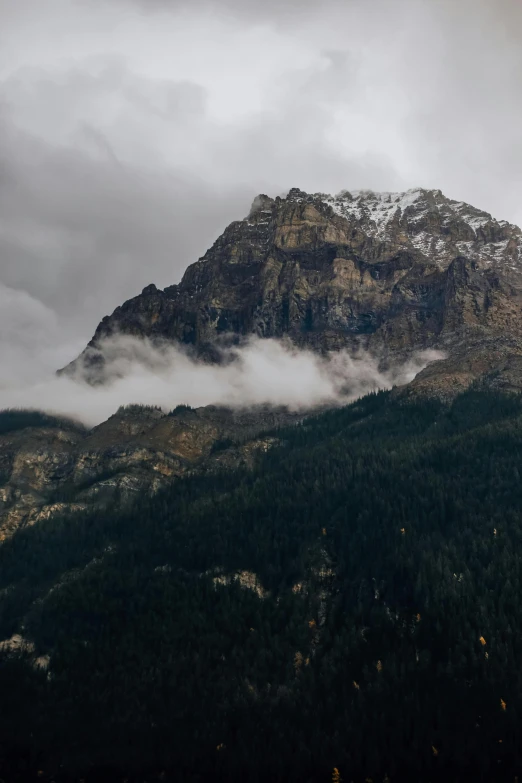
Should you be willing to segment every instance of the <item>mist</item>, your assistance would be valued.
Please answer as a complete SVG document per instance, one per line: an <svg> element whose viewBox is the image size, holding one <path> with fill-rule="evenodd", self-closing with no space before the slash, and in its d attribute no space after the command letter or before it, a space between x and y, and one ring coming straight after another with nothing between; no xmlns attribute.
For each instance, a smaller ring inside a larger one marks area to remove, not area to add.
<svg viewBox="0 0 522 783"><path fill-rule="evenodd" d="M262 405L283 406L293 411L307 411L319 406L345 404L373 390L384 389L409 382L428 363L444 356L434 350L417 353L408 361L387 372L380 371L378 359L363 352L352 355L345 350L324 356L296 348L290 342L251 337L243 346L223 350L221 364L208 364L190 357L180 348L172 344L153 344L149 341L122 335L108 339L99 346L104 359L107 381L102 385L92 385L87 382L85 373L80 369L75 377L60 376L40 366L40 376L35 378L35 370L28 376L23 363L18 378L14 371L0 386L0 409L13 407L36 408L48 413L70 416L91 427L107 419L120 405L139 404L160 406L166 413L179 404L190 404L193 408L211 404L235 408L241 408Z"/></svg>

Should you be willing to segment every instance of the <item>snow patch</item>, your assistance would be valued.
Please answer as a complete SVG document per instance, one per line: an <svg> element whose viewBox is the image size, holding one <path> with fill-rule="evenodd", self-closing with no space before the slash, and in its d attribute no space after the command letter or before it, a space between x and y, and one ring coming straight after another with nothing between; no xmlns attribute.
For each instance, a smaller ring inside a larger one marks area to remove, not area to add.
<svg viewBox="0 0 522 783"><path fill-rule="evenodd" d="M358 223L363 232L369 236L382 240L397 241L397 232L392 229L391 223L400 225L399 241L404 247L419 251L436 263L447 263L458 255L463 255L480 261L486 265L501 264L514 268L522 262L522 233L518 228L505 221L498 221L489 214L461 201L454 201L445 197L440 190L428 190L414 188L404 192L375 192L370 190L342 191L336 195L318 194L308 197L313 200L319 199L337 214L353 223ZM488 232L504 237L497 242L485 241L481 230L486 228ZM455 224L460 227L460 233L469 236L469 240L455 241L455 232L451 230Z"/></svg>

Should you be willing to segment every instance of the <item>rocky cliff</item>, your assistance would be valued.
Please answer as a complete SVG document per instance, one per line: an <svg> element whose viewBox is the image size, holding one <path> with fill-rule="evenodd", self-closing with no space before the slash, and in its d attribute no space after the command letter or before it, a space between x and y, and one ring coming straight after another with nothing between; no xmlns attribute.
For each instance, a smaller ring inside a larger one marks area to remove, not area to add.
<svg viewBox="0 0 522 783"><path fill-rule="evenodd" d="M216 359L219 344L253 335L261 337L289 337L295 344L323 352L345 348L366 350L381 357L384 364L423 348L440 348L459 359L479 349L489 338L509 339L504 354L518 353L522 326L522 233L517 227L463 203L446 198L440 191L416 189L403 193L343 192L335 197L292 189L286 198L257 197L247 218L232 223L201 259L187 268L181 283L159 291L153 284L102 320L84 353L64 370L69 373L84 371L92 381L104 380L103 340L117 334L178 342L201 357Z"/></svg>

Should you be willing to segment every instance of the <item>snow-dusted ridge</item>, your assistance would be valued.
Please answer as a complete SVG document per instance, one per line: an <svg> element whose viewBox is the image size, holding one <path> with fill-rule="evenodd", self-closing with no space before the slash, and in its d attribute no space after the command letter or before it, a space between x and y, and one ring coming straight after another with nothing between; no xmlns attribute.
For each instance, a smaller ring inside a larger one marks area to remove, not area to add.
<svg viewBox="0 0 522 783"><path fill-rule="evenodd" d="M320 200L331 207L336 214L352 222L356 222L367 235L385 241L393 241L421 252L431 260L443 264L458 255L464 255L475 259L485 265L500 264L519 270L522 262L522 234L519 228L504 220L498 221L488 213L461 201L452 200L444 196L440 190L414 188L403 192L375 192L370 190L342 191L335 196L321 193L314 194L311 198Z"/></svg>
<svg viewBox="0 0 522 783"><path fill-rule="evenodd" d="M336 213L345 217L352 216L361 221L369 217L375 223L377 233L382 233L388 223L398 216L402 216L408 209L409 222L417 220L430 212L440 214L446 223L457 217L469 225L476 235L478 229L490 223L500 224L489 213L477 209L468 204L451 200L445 197L440 190L425 190L421 188L415 188L402 192L374 192L370 190L342 191L335 196L316 194L320 198L331 206ZM502 225L509 225L506 221L502 221Z"/></svg>
<svg viewBox="0 0 522 783"><path fill-rule="evenodd" d="M250 243L267 251L272 240L271 228L277 204L283 202L294 204L322 204L331 208L334 214L342 217L370 239L384 243L383 257L404 249L422 255L419 259L444 269L457 256L465 256L477 262L481 268L496 267L522 274L522 231L505 220L497 220L489 213L464 202L449 199L438 189L413 188L403 192L375 192L371 190L344 190L335 195L320 193L309 194L293 187L285 197L273 200L263 195L257 196L249 216L242 221L248 228Z"/></svg>
<svg viewBox="0 0 522 783"><path fill-rule="evenodd" d="M331 206L336 213L344 217L350 217L362 221L369 220L375 224L375 234L384 236L387 224L395 218L398 212L402 214L408 209L422 200L423 190L416 188L402 193L396 192L382 192L376 193L370 190L349 191L345 190L334 196L318 194L323 201Z"/></svg>

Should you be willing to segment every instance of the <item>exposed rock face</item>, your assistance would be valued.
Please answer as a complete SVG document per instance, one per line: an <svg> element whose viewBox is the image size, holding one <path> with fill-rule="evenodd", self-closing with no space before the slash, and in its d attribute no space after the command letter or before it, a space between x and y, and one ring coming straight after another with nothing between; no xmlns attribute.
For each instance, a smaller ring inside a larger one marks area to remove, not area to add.
<svg viewBox="0 0 522 783"><path fill-rule="evenodd" d="M294 343L322 351L362 347L388 360L433 346L451 351L463 340L479 339L483 334L520 337L522 329L522 234L519 228L463 203L450 200L436 190L414 190L403 193L344 192L335 197L292 189L286 198L256 197L248 218L232 223L202 259L188 267L180 284L159 291L153 284L103 319L85 353L65 370L72 373L84 363L92 380L104 380L104 361L99 349L103 339L118 333L179 342L202 357L215 358L219 340L256 335L260 337L290 337Z"/></svg>
<svg viewBox="0 0 522 783"><path fill-rule="evenodd" d="M175 477L194 470L249 466L260 451L267 451L276 440L259 434L278 425L295 421L297 417L283 410L258 409L247 412L235 412L210 406L194 410L183 406L169 415L152 408L132 406L120 410L105 422L88 432L62 422L60 427L30 427L0 435L0 541L25 524L32 524L62 511L73 511L109 501L117 496L124 501L137 492L155 492Z"/></svg>
<svg viewBox="0 0 522 783"><path fill-rule="evenodd" d="M249 571L244 570L231 574L218 574L213 577L213 581L216 586L225 586L236 583L244 589L249 589L256 593L259 598L264 598L269 595L262 585L256 574Z"/></svg>

